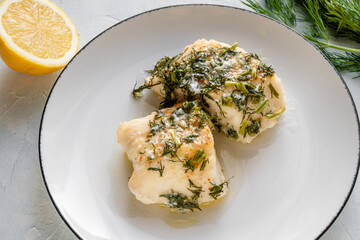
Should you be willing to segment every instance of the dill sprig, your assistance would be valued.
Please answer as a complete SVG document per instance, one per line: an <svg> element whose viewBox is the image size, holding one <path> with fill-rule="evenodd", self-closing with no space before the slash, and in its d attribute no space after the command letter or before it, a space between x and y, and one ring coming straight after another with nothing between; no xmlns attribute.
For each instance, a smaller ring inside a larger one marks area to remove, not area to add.
<svg viewBox="0 0 360 240"><path fill-rule="evenodd" d="M328 29L326 26L324 21L320 14L320 4L318 0L304 0L302 4L305 9L307 14L303 14L303 20L308 23L310 23L308 27L308 32L311 32L312 36L316 36L315 37L324 39L327 42L329 42L328 37L329 36ZM307 35L306 33L305 36Z"/></svg>
<svg viewBox="0 0 360 240"><path fill-rule="evenodd" d="M165 165L164 167L160 161L160 166L157 168L151 167L146 170L151 171L159 171L160 177L163 177L163 173L165 168Z"/></svg>
<svg viewBox="0 0 360 240"><path fill-rule="evenodd" d="M244 4L250 7L257 12L284 23L289 26L294 27L296 26L296 15L294 5L294 1L292 0L273 1L269 0L265 0L265 1L267 8L262 7L258 2L251 0L247 0Z"/></svg>
<svg viewBox="0 0 360 240"><path fill-rule="evenodd" d="M171 208L175 208L181 210L179 211L184 211L189 210L193 212L195 208L201 211L201 209L199 206L198 200L201 195L203 191L201 186L198 186L193 183L190 179L188 179L189 183L189 188L187 188L192 194L191 199L190 199L185 195L181 193L175 192L172 189L170 194L161 194L160 197L163 197L168 199L168 201L167 205Z"/></svg>
<svg viewBox="0 0 360 240"><path fill-rule="evenodd" d="M217 198L221 196L224 191L224 188L225 186L228 187L229 181L234 177L231 177L231 178L219 184L215 184L211 182L209 182L213 185L211 186L213 187L209 188L209 195L216 200L217 200Z"/></svg>
<svg viewBox="0 0 360 240"><path fill-rule="evenodd" d="M339 37L344 37L355 41L360 42L360 2L356 0L322 0L320 1L322 9L323 16L329 27L331 29L335 31L335 35Z"/></svg>
<svg viewBox="0 0 360 240"><path fill-rule="evenodd" d="M330 36L346 38L360 43L360 1L354 0L299 0L295 1L289 0L265 0L265 5L263 6L256 1L250 0L243 1L243 3L259 13L279 21L292 28L296 28L298 21L303 21L307 24L307 28L299 31L303 36L315 44L334 65L340 72L355 72L359 73L357 77L360 77L360 49L356 48L352 48L332 43L329 39ZM331 52L327 49L336 49L342 52Z"/></svg>
<svg viewBox="0 0 360 240"><path fill-rule="evenodd" d="M198 186L193 183L190 179L188 179L190 187L186 189L188 189L188 190L194 194L191 196L191 198L193 201L197 201L203 191L201 186Z"/></svg>
<svg viewBox="0 0 360 240"><path fill-rule="evenodd" d="M195 208L196 209L201 210L197 201L193 201L191 200L185 195L184 194L175 192L172 189L171 193L167 194L161 194L160 197L163 197L168 199L168 203L167 205L171 208L175 208L181 210L179 211L189 210L193 212Z"/></svg>
<svg viewBox="0 0 360 240"><path fill-rule="evenodd" d="M360 55L358 54L346 52L343 54L335 52L330 52L325 49L322 49L322 50L324 54L334 65L339 71L358 72L360 68ZM356 78L360 78L359 74Z"/></svg>

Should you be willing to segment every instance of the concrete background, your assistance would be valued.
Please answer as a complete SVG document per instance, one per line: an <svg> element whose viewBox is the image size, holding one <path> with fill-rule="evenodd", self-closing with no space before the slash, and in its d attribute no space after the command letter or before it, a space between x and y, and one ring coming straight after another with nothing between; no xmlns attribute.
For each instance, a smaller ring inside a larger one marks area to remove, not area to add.
<svg viewBox="0 0 360 240"><path fill-rule="evenodd" d="M0 239L60 239L64 240L77 239L61 218L50 200L43 181L39 164L38 145L38 140L40 121L44 106L49 93L60 72L42 76L34 76L18 73L10 69L0 60ZM170 1L162 0L137 0L133 1L119 0L106 0L102 1L86 0L53 0L72 20L77 28L81 39L80 48L105 29L122 20L136 14L155 8L171 5L194 3L208 3L226 5L247 8L239 0L188 1L174 0ZM320 240L360 240L360 187L358 178L356 186L346 206L336 221ZM357 106L358 112L360 108L360 79L353 79L350 73L343 76L352 94Z"/></svg>

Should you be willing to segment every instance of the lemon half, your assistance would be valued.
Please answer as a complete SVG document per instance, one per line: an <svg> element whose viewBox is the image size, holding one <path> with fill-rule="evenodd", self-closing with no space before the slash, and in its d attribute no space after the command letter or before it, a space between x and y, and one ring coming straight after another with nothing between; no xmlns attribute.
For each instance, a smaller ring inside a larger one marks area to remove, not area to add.
<svg viewBox="0 0 360 240"><path fill-rule="evenodd" d="M4 62L11 68L17 71L37 75L51 73L64 67L72 58L78 50L79 46L79 37L76 29L74 25L65 13L54 4L46 0L3 0L0 4L0 55Z"/></svg>

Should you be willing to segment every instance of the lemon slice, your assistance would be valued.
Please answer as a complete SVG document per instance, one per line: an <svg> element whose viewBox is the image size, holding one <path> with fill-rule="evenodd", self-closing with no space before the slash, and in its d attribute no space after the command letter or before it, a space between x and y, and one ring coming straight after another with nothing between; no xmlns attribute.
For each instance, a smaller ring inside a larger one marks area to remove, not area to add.
<svg viewBox="0 0 360 240"><path fill-rule="evenodd" d="M77 31L74 25L64 12L54 4L46 0L3 0L0 4L0 55L4 62L11 68L17 71L37 75L50 73L64 67L78 51L79 45L79 39Z"/></svg>

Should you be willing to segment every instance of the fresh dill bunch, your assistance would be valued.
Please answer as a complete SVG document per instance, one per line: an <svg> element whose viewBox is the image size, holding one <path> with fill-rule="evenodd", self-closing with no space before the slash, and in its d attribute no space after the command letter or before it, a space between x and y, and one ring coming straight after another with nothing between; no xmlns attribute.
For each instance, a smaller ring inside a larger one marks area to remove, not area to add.
<svg viewBox="0 0 360 240"><path fill-rule="evenodd" d="M251 8L255 11L277 20L292 28L296 27L298 21L303 21L307 24L307 28L303 31L299 33L316 45L340 72L357 72L360 78L360 49L333 44L329 40L330 33L336 37L341 37L360 42L360 0L299 0L295 1L287 0L265 0L265 5L263 6L256 1L250 0L243 1L243 3ZM343 51L343 53L328 51L328 48L337 49Z"/></svg>
<svg viewBox="0 0 360 240"><path fill-rule="evenodd" d="M328 38L329 34L327 26L326 26L320 13L320 7L321 9L320 2L317 0L305 0L301 1L306 11L306 14L303 14L302 19L303 20L309 24L307 31L311 33L311 35L320 38L324 39L327 42L329 42Z"/></svg>
<svg viewBox="0 0 360 240"><path fill-rule="evenodd" d="M292 0L265 0L266 5L267 7L265 8L261 6L262 5L257 2L252 0L247 0L246 2L242 1L242 3L243 3L251 8L255 11L262 14L286 24L287 25L291 27L295 27L296 25L296 17L294 1Z"/></svg>
<svg viewBox="0 0 360 240"><path fill-rule="evenodd" d="M333 64L339 71L358 72L360 68L360 54L353 53L349 52L345 52L344 54L336 52L330 52L325 49L321 49L324 54ZM360 78L360 73L359 75L354 78Z"/></svg>
<svg viewBox="0 0 360 240"><path fill-rule="evenodd" d="M327 23L329 28L333 30L336 37L341 37L360 42L360 0L320 0L321 11L324 19Z"/></svg>
<svg viewBox="0 0 360 240"><path fill-rule="evenodd" d="M307 32L302 33L302 35L312 42L322 51L327 48L331 48L341 50L350 53L360 54L360 49L351 48L339 45L333 44L328 41L321 41L323 40L318 38L317 39L316 34L312 34ZM360 71L360 69L357 70Z"/></svg>
<svg viewBox="0 0 360 240"><path fill-rule="evenodd" d="M301 17L304 21L308 23L309 26L307 30L301 34L312 42L322 50L327 48L331 48L354 53L360 53L360 49L351 48L339 45L333 44L329 41L329 30L331 29L329 26L329 17L325 11L324 13L324 8L329 6L330 2L326 0L298 0L299 4L305 9L305 13ZM333 23L341 25L345 22L349 21L343 17L338 19L332 18ZM337 28L334 36L338 38L342 34L342 38L347 36L344 31L341 30L341 28ZM332 0L331 2L340 6L340 3L347 1L353 1L351 0ZM360 15L360 8L359 6L358 14ZM360 25L357 21L354 25ZM358 34L360 34L360 28L359 26ZM347 37L347 38L351 40L351 37ZM341 69L346 70L346 66L345 68ZM333 8L335 5L332 5ZM356 70L359 71L360 69Z"/></svg>
<svg viewBox="0 0 360 240"><path fill-rule="evenodd" d="M334 53L330 53L330 55L328 57L334 64L336 68L340 70L341 71L345 71L355 72L359 71L360 65L360 55L358 54L345 52L346 56L342 55L344 54ZM359 74L356 78L359 78L360 76Z"/></svg>

